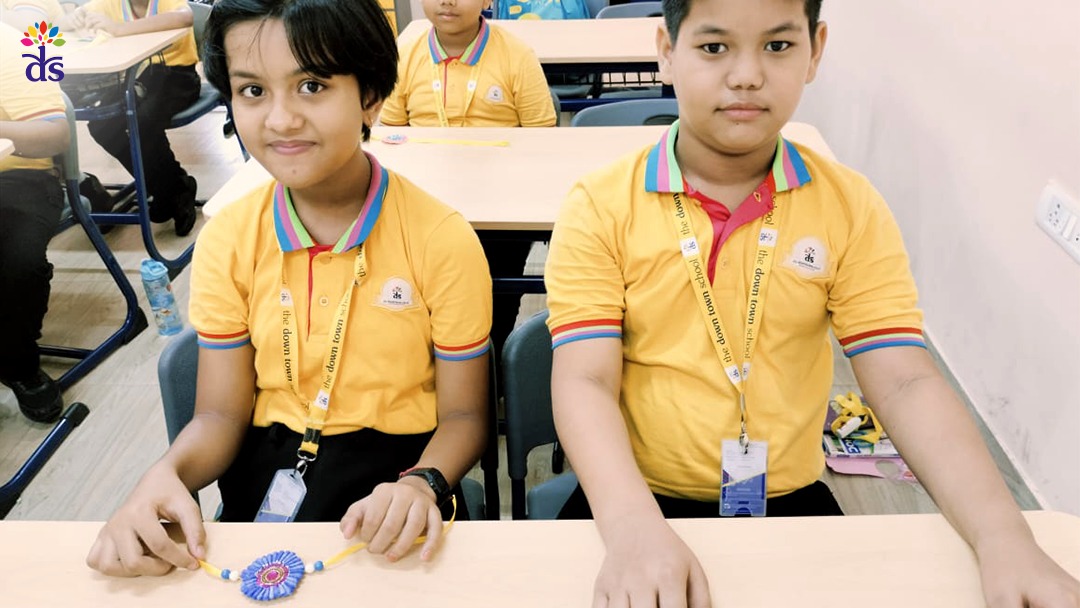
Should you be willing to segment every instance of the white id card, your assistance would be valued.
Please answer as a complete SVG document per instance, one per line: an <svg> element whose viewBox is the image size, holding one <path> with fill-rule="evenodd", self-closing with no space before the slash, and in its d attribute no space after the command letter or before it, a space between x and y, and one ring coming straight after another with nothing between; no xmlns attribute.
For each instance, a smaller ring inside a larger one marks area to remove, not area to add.
<svg viewBox="0 0 1080 608"><path fill-rule="evenodd" d="M759 441L750 441L745 451L738 440L723 440L722 445L722 479L720 503L720 515L729 517L734 516L746 516L761 517L766 515L766 490L767 442Z"/></svg>
<svg viewBox="0 0 1080 608"><path fill-rule="evenodd" d="M254 521L258 523L273 522L290 522L294 520L306 494L306 485L301 474L295 469L281 469L276 472Z"/></svg>

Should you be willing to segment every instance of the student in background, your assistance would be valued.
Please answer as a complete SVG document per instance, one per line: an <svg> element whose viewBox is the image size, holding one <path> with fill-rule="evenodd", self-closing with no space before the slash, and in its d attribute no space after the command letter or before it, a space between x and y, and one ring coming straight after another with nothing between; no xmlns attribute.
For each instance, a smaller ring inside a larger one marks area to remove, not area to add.
<svg viewBox="0 0 1080 608"><path fill-rule="evenodd" d="M113 575L162 574L174 566L192 568L206 553L199 509L189 493L217 480L223 500L222 521L287 520L289 514L267 509L263 499L300 475L307 491L294 516L299 522L340 520L343 535L369 542L368 549L393 561L404 555L422 532L428 535L420 557L428 560L437 545L452 490L478 459L485 443L491 282L477 237L465 219L365 153L360 147L395 81L397 52L391 26L375 0L218 0L206 27L206 77L230 100L237 129L251 154L276 180L222 210L200 233L193 260L190 316L200 343L195 416L102 530L87 560L92 567ZM179 522L187 542L186 552L168 540L158 518ZM466 507L458 498L459 518Z"/></svg>
<svg viewBox="0 0 1080 608"><path fill-rule="evenodd" d="M190 31L163 51L163 55L152 58L151 64L138 76L137 105L138 125L146 187L152 199L149 203L149 216L152 222L163 223L173 219L175 234L185 236L191 232L196 220L195 203L198 183L179 165L165 132L173 116L197 101L201 88L201 80L195 69L198 58L192 27L193 17L186 0L91 0L70 14L61 29L102 30L116 37L188 27ZM121 114L111 118L93 121L88 124L91 136L132 174L133 170L126 116Z"/></svg>
<svg viewBox="0 0 1080 608"><path fill-rule="evenodd" d="M0 382L14 391L21 413L34 422L53 422L60 416L63 404L59 385L40 368L40 356L37 343L48 306L52 268L46 257L47 246L59 224L64 200L58 175L51 157L65 151L69 144L69 129L66 119L64 102L56 82L31 82L26 78L20 31L0 22L0 138L13 141L15 151L0 161L0 295L0 315L6 326L4 347L0 350Z"/></svg>
<svg viewBox="0 0 1080 608"><path fill-rule="evenodd" d="M750 514L780 516L843 514L822 481L821 431L833 375L829 327L839 338L864 393L907 462L978 558L985 596L992 607L1077 607L1079 586L1038 547L964 407L935 366L925 347L916 290L899 230L885 202L864 177L778 135L795 110L805 84L813 80L826 43L826 25L818 21L821 0L663 0L665 24L656 34L661 74L676 90L681 118L656 143L582 179L568 197L555 228L545 274L553 342L553 407L560 439L582 485L563 508L563 518L594 517L608 551L595 585L595 606L711 606L709 586L699 562L664 518Z"/></svg>
<svg viewBox="0 0 1080 608"><path fill-rule="evenodd" d="M393 126L514 127L551 127L558 124L553 102L542 68L532 49L506 31L486 21L480 12L490 4L490 0L421 0L425 15L434 24L427 34L402 47L397 86L382 108L380 123ZM493 276L522 276L532 243L514 241L484 241L483 246ZM514 326L521 299L520 295L495 295L492 336L496 357Z"/></svg>

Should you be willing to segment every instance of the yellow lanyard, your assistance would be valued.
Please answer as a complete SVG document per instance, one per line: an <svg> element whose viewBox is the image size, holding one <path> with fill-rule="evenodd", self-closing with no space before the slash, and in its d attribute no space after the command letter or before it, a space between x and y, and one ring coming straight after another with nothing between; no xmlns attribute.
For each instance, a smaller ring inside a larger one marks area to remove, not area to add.
<svg viewBox="0 0 1080 608"><path fill-rule="evenodd" d="M741 425L740 443L745 448L749 440L746 429L745 383L750 371L750 364L765 306L765 298L773 266L773 258L779 230L779 219L776 206L764 216L761 230L759 234L751 285L748 296L743 361L741 369L733 354L718 309L719 304L713 299L709 280L695 233L690 211L685 208L680 193L673 193L673 220L685 264L703 317L717 355L723 365L726 375L739 393ZM755 192L754 197L760 202L761 193Z"/></svg>
<svg viewBox="0 0 1080 608"><path fill-rule="evenodd" d="M282 260L282 284L280 298L282 309L282 347L285 376L293 392L306 407L307 411L306 427L303 440L297 454L299 460L297 468L302 474L308 463L315 460L321 436L341 361L341 348L345 338L352 295L366 274L365 245L361 244L358 248L354 266L354 280L342 297L333 319L330 342L324 360L322 381L315 399L309 401L302 395L299 383L299 341L294 303L286 278L284 254Z"/></svg>
<svg viewBox="0 0 1080 608"><path fill-rule="evenodd" d="M443 94L444 87L448 87L449 75L447 75L447 83L443 83L442 78L439 72L439 64L432 62L432 85L438 117L440 122L440 126L445 127L449 126ZM461 113L461 117L463 126L469 108L476 93L480 64L479 60L473 65L469 75L467 86L467 93L464 107Z"/></svg>

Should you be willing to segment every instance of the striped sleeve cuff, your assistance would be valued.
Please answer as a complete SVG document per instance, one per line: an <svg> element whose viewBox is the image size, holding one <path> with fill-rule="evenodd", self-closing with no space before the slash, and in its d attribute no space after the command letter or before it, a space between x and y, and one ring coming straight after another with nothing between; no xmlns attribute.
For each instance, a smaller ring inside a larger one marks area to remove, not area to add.
<svg viewBox="0 0 1080 608"><path fill-rule="evenodd" d="M862 353L882 348L901 346L913 346L926 348L922 330L917 328L888 328L861 333L839 340L845 354L849 358Z"/></svg>
<svg viewBox="0 0 1080 608"><path fill-rule="evenodd" d="M438 344L434 344L434 354L436 358L449 361L462 361L472 359L480 356L489 351L491 343L489 339L486 335L482 340L463 346L443 346Z"/></svg>
<svg viewBox="0 0 1080 608"><path fill-rule="evenodd" d="M615 319L604 319L602 320L593 320L581 321L560 326L551 329L552 341L552 349L571 342L596 338L622 338L621 320Z"/></svg>
<svg viewBox="0 0 1080 608"><path fill-rule="evenodd" d="M32 113L15 119L19 121L30 121L45 120L49 121L54 120L66 120L66 113L63 108L57 109L51 108Z"/></svg>
<svg viewBox="0 0 1080 608"><path fill-rule="evenodd" d="M224 350L237 348L250 343L250 336L247 330L230 334L214 334L201 332L197 332L197 342L200 347L215 350Z"/></svg>

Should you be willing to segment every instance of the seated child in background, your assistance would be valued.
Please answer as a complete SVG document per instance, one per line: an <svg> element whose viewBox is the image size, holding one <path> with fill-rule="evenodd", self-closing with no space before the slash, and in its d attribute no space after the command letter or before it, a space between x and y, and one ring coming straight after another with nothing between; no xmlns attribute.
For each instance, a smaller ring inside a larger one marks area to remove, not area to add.
<svg viewBox="0 0 1080 608"><path fill-rule="evenodd" d="M421 0L425 15L434 24L428 34L404 45L401 51L397 86L385 103L379 119L382 124L397 126L513 127L551 127L557 124L554 106L544 73L533 50L508 32L486 21L480 12L490 4L490 0ZM531 245L528 241L483 241L484 250L493 276L510 277L522 276ZM521 297L516 294L495 295L492 335L495 356L499 355L503 343L515 324Z"/></svg>
<svg viewBox="0 0 1080 608"><path fill-rule="evenodd" d="M238 132L252 155L276 180L222 210L201 232L194 253L190 317L199 337L198 390L194 417L100 533L87 560L92 567L112 575L162 574L174 566L193 568L206 551L198 506L189 494L217 479L225 522L288 518L289 513L267 513L262 504L273 484L300 478L308 490L294 515L300 521L340 520L343 534L369 543L368 549L396 561L427 531L421 558L430 559L441 533L441 511L485 446L491 280L476 235L462 217L360 149L396 79L397 49L389 23L375 0L219 0L207 24L206 69L208 79L230 99ZM187 543L186 552L168 540L158 518L179 522Z"/></svg>
<svg viewBox="0 0 1080 608"><path fill-rule="evenodd" d="M0 352L0 382L13 390L20 409L26 417L35 422L53 422L60 416L63 404L60 388L40 367L40 355L37 342L48 306L52 268L46 256L48 244L58 227L64 202L60 181L51 157L66 151L69 144L69 128L65 114L65 106L58 84L50 81L30 82L25 75L26 60L21 58L26 48L20 42L27 23L19 30L0 22L0 138L11 140L16 148L12 154L0 160L0 295L0 317L6 321L5 343Z"/></svg>
<svg viewBox="0 0 1080 608"><path fill-rule="evenodd" d="M182 168L171 149L166 130L175 114L188 107L198 99L202 83L195 67L199 60L191 27L193 22L192 12L185 0L91 0L70 14L63 23L61 29L102 30L114 36L124 36L180 28L189 28L189 32L163 51L163 55L156 55L138 77L137 117L146 187L150 197L149 214L151 221L161 223L173 220L176 235L184 236L190 233L196 221L195 201L197 190L197 181ZM121 114L110 118L88 122L90 135L133 175L133 169L126 115Z"/></svg>
<svg viewBox="0 0 1080 608"><path fill-rule="evenodd" d="M594 606L711 606L709 583L697 559L664 518L746 514L783 516L843 514L822 481L821 430L833 377L830 326L840 341L870 404L907 462L978 559L985 597L991 606L1078 606L1080 586L1038 547L964 406L939 372L925 347L916 290L898 227L884 201L863 176L779 135L817 69L826 41L826 25L818 22L821 0L663 0L665 24L656 34L661 75L676 90L680 117L660 141L582 179L570 193L555 227L545 274L554 351L552 389L556 430L582 484L560 514L568 518L594 517L608 553L596 581Z"/></svg>

